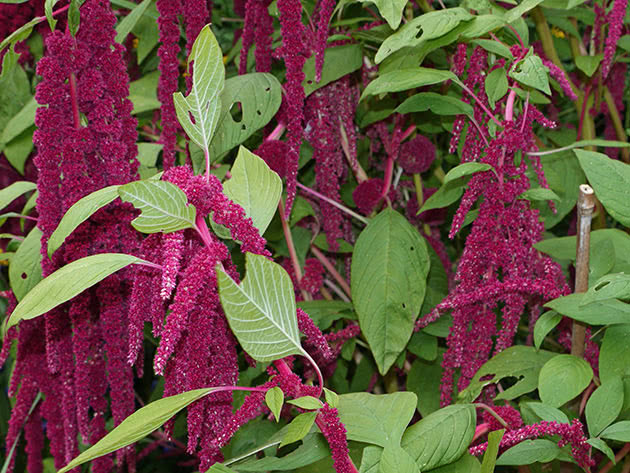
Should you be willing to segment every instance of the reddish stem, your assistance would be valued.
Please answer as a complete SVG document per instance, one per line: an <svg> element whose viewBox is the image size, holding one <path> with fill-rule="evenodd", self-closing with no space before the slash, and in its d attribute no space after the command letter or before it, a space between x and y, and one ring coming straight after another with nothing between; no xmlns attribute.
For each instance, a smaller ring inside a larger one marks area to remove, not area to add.
<svg viewBox="0 0 630 473"><path fill-rule="evenodd" d="M296 278L298 287L305 301L312 300L312 298L308 292L300 287L303 274L300 266L292 236L291 230L285 213L283 199L280 199L278 206L283 232L289 253L290 259Z"/></svg>
<svg viewBox="0 0 630 473"><path fill-rule="evenodd" d="M350 287L343 277L339 273L332 264L326 257L318 248L311 244L311 251L315 256L322 264L328 271L341 287L347 295L347 296L351 298L351 291Z"/></svg>
<svg viewBox="0 0 630 473"><path fill-rule="evenodd" d="M626 443L619 451L615 456L615 463L619 463L630 451L630 443ZM613 462L611 461L610 461L601 469L599 473L606 473L611 470L614 466Z"/></svg>
<svg viewBox="0 0 630 473"><path fill-rule="evenodd" d="M506 102L505 115L505 120L508 121L513 121L514 106L516 95L516 89L512 88L509 94Z"/></svg>
<svg viewBox="0 0 630 473"><path fill-rule="evenodd" d="M73 119L75 129L79 129L81 125L80 124L80 117L78 101L77 88L75 73L71 73L69 78L70 90L70 94L72 107Z"/></svg>

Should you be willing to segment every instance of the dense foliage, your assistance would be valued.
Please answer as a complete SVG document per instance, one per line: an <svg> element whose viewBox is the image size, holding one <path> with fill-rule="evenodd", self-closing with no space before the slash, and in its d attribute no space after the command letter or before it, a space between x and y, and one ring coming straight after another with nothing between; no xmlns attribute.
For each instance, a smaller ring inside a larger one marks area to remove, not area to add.
<svg viewBox="0 0 630 473"><path fill-rule="evenodd" d="M411 473L586 471L630 472L630 251L628 62L630 17L627 0L462 0L312 0L239 0L232 2L197 0L0 0L0 162L2 347L0 354L0 435L3 439L3 472L129 471Z"/></svg>

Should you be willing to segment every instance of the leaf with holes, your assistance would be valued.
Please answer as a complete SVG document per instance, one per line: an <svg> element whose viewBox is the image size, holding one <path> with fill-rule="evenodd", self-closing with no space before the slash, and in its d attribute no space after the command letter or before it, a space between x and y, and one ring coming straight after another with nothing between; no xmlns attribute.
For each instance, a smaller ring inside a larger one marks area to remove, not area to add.
<svg viewBox="0 0 630 473"><path fill-rule="evenodd" d="M391 209L385 209L370 222L360 235L355 245L351 267L351 283L352 297L358 317L360 326L371 348L380 373L385 374L390 368L411 337L415 320L419 313L426 291L426 281L430 264L429 255L424 240L417 230L401 215Z"/></svg>
<svg viewBox="0 0 630 473"><path fill-rule="evenodd" d="M136 181L119 187L118 192L123 201L132 203L135 207L143 212L131 222L132 226L142 233L167 233L194 227L196 211L194 206L188 204L186 194L174 184L166 181L147 180L143 181Z"/></svg>
<svg viewBox="0 0 630 473"><path fill-rule="evenodd" d="M190 93L186 98L180 91L173 94L173 99L178 120L190 138L204 150L209 150L212 139L219 120L221 105L220 94L223 89L225 80L225 71L221 49L208 24L201 31L194 43L192 50L188 59L189 63L193 63L192 86Z"/></svg>
<svg viewBox="0 0 630 473"><path fill-rule="evenodd" d="M220 95L221 109L216 131L212 139L210 150L211 161L216 161L226 154L229 150L242 143L270 121L279 109L282 98L282 89L280 83L273 75L265 73L252 73L244 75L233 77L225 81L225 87ZM237 120L233 117L232 113L236 114Z"/></svg>
<svg viewBox="0 0 630 473"><path fill-rule="evenodd" d="M93 286L115 272L133 263L149 263L134 256L116 253L101 253L74 261L59 269L38 283L33 289L28 292L16 307L9 318L5 322L5 331L22 320L32 319L41 315L76 296L85 290Z"/></svg>
<svg viewBox="0 0 630 473"><path fill-rule="evenodd" d="M35 226L20 245L16 252L12 258L9 268L9 277L11 288L17 300L21 301L28 292L42 280L42 273L41 262L42 258L41 251L41 242L42 232Z"/></svg>
<svg viewBox="0 0 630 473"><path fill-rule="evenodd" d="M311 359L300 343L300 337L297 325L297 315L293 285L287 272L279 265L269 260L264 256L246 253L246 275L240 285L236 284L225 272L219 269L217 275L220 299L231 329L241 345L250 356L258 361L265 362L273 361L291 355L301 355Z"/></svg>

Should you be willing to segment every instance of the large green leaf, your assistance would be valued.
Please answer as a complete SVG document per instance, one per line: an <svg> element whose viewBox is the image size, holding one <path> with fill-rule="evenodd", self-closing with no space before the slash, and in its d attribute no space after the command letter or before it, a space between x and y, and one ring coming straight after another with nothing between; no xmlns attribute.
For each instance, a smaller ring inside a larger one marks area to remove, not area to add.
<svg viewBox="0 0 630 473"><path fill-rule="evenodd" d="M436 84L449 80L457 80L457 78L452 72L448 71L419 67L409 69L404 69L388 72L381 75L368 84L361 96L361 100L368 96L402 91L419 87Z"/></svg>
<svg viewBox="0 0 630 473"><path fill-rule="evenodd" d="M630 344L627 343L630 338L630 323L611 326L607 328L601 345L599 360L599 376L602 384L610 382L616 377L621 377L624 384L624 399L623 410L630 408Z"/></svg>
<svg viewBox="0 0 630 473"><path fill-rule="evenodd" d="M594 302L584 305L582 302L585 296L584 292L561 297L545 303L545 307L552 309L561 314L578 321L593 325L623 324L630 323L630 305L615 299L610 299Z"/></svg>
<svg viewBox="0 0 630 473"><path fill-rule="evenodd" d="M132 226L143 233L168 233L195 226L196 208L192 205L188 205L185 193L174 184L166 181L146 180L128 183L118 188L119 195L123 201L131 203L143 213L131 222Z"/></svg>
<svg viewBox="0 0 630 473"><path fill-rule="evenodd" d="M397 29L401 22L403 10L407 2L406 0L368 0L372 3L378 8L379 12L393 30ZM366 2L367 0L359 0L362 2Z"/></svg>
<svg viewBox="0 0 630 473"><path fill-rule="evenodd" d="M536 439L534 440L526 440L509 449L499 457L496 463L498 466L509 465L528 465L537 462L549 462L555 459L561 451L556 442L545 439Z"/></svg>
<svg viewBox="0 0 630 473"><path fill-rule="evenodd" d="M10 204L14 200L24 194L37 188L37 186L35 183L27 181L17 181L6 187L0 190L0 210L4 208Z"/></svg>
<svg viewBox="0 0 630 473"><path fill-rule="evenodd" d="M62 218L57 227L49 239L47 252L49 257L60 247L68 236L81 224L97 211L113 201L119 196L118 191L120 185L114 185L99 190L84 197L71 206Z"/></svg>
<svg viewBox="0 0 630 473"><path fill-rule="evenodd" d="M32 319L45 313L57 306L71 299L88 288L93 286L115 272L133 263L148 263L141 259L130 255L114 253L104 253L90 256L74 261L59 269L38 283L18 304L5 324L5 331L22 320Z"/></svg>
<svg viewBox="0 0 630 473"><path fill-rule="evenodd" d="M297 315L292 282L286 271L279 265L269 260L264 256L246 253L246 276L239 286L224 272L219 269L217 276L220 298L231 329L247 353L255 359L262 362L274 361L289 355L300 355L308 357L301 345L297 323Z"/></svg>
<svg viewBox="0 0 630 473"><path fill-rule="evenodd" d="M512 69L509 72L510 77L527 86L532 87L550 95L551 91L549 86L548 69L544 66L540 57L534 54L529 54Z"/></svg>
<svg viewBox="0 0 630 473"><path fill-rule="evenodd" d="M309 465L326 457L330 456L330 449L323 435L317 433L306 435L299 447L290 453L282 457L276 457L270 456L241 463L235 466L239 472L276 471L294 471L304 466Z"/></svg>
<svg viewBox="0 0 630 473"><path fill-rule="evenodd" d="M80 465L134 443L156 430L177 413L195 401L218 389L211 387L189 391L155 401L139 409L124 420L109 433L95 444L80 454L57 473L64 473Z"/></svg>
<svg viewBox="0 0 630 473"><path fill-rule="evenodd" d="M553 407L560 407L581 393L589 384L593 376L593 372L590 366L584 359L568 354L562 354L554 357L547 362L541 369L539 375L539 385L538 387L541 400L545 403Z"/></svg>
<svg viewBox="0 0 630 473"><path fill-rule="evenodd" d="M590 397L586 405L585 412L589 432L591 437L596 437L609 425L615 420L620 413L624 402L624 388L623 383L620 377L614 376L609 379L594 391Z"/></svg>
<svg viewBox="0 0 630 473"><path fill-rule="evenodd" d="M410 97L395 109L396 112L403 114L430 110L434 113L440 115L457 115L464 114L470 117L473 117L473 109L471 105L458 98L446 95L443 95L432 92L420 92Z"/></svg>
<svg viewBox="0 0 630 473"><path fill-rule="evenodd" d="M416 406L416 394L409 392L398 392L390 394L378 395L366 393L352 393L340 395L338 409L340 419L346 428L348 439L381 446L399 446L404 431L413 416Z"/></svg>
<svg viewBox="0 0 630 473"><path fill-rule="evenodd" d="M416 229L400 214L390 209L386 209L376 216L361 233L356 243L351 266L351 283L352 297L361 328L370 346L380 372L385 374L405 347L412 333L414 322L420 310L426 292L426 280L430 264L425 242Z"/></svg>
<svg viewBox="0 0 630 473"><path fill-rule="evenodd" d="M188 96L184 97L180 92L173 93L173 99L178 120L190 138L204 150L209 150L212 139L219 120L221 105L220 94L223 89L225 80L225 71L222 51L208 24L201 31L195 41L189 57L189 63L193 63L192 88Z"/></svg>
<svg viewBox="0 0 630 473"><path fill-rule="evenodd" d="M9 268L9 277L11 288L17 300L21 301L31 289L35 287L42 279L42 275L41 262L42 258L41 251L41 242L42 232L35 226L27 236L13 256Z"/></svg>
<svg viewBox="0 0 630 473"><path fill-rule="evenodd" d="M447 465L442 466L438 468L431 470L431 473L480 473L481 467L480 463L475 457L470 454L466 452L458 460Z"/></svg>
<svg viewBox="0 0 630 473"><path fill-rule="evenodd" d="M612 298L626 300L630 299L630 275L623 273L612 273L601 277L591 286L589 287L580 304L585 305L594 302Z"/></svg>
<svg viewBox="0 0 630 473"><path fill-rule="evenodd" d="M614 424L605 429L601 434L600 437L618 441L623 442L630 442L630 421L621 421Z"/></svg>
<svg viewBox="0 0 630 473"><path fill-rule="evenodd" d="M0 136L0 149L6 144L10 142L21 134L30 127L34 125L35 113L39 105L33 96L33 98L25 104L21 110L8 121Z"/></svg>
<svg viewBox="0 0 630 473"><path fill-rule="evenodd" d="M610 159L607 155L596 152L576 149L574 150L590 184L593 188L597 197L611 216L625 226L630 226L630 206L628 206L627 190L630 186L630 165L624 163L616 160Z"/></svg>
<svg viewBox="0 0 630 473"><path fill-rule="evenodd" d="M380 460L380 473L420 473L418 466L413 457L405 450L399 446L386 446L383 451Z"/></svg>
<svg viewBox="0 0 630 473"><path fill-rule="evenodd" d="M361 68L363 61L363 52L360 44L347 44L339 46L326 48L324 55L324 63L320 82L315 81L316 72L315 67L315 54L306 60L304 67L305 78L302 84L304 88L305 95L308 96L316 90L336 80Z"/></svg>
<svg viewBox="0 0 630 473"><path fill-rule="evenodd" d="M425 471L454 462L465 453L474 435L476 420L476 415L474 406L470 404L459 404L445 407L424 418L406 430L403 436L402 445L415 459L421 471Z"/></svg>
<svg viewBox="0 0 630 473"><path fill-rule="evenodd" d="M281 196L282 188L282 182L280 178L262 159L245 148L241 146L234 164L231 169L231 178L225 182L223 187L225 195L243 207L248 217L251 217L254 225L259 231L261 235L265 232L275 213Z"/></svg>
<svg viewBox="0 0 630 473"><path fill-rule="evenodd" d="M506 430L502 429L497 431L493 431L488 434L488 445L486 451L484 455L482 464L481 469L481 473L493 473L494 471L497 457L501 440Z"/></svg>
<svg viewBox="0 0 630 473"><path fill-rule="evenodd" d="M510 400L532 391L538 387L538 379L540 371L544 364L557 354L555 353L536 349L530 346L516 345L505 350L496 355L483 365L477 372L466 389L460 393L460 398L471 402L478 397L484 386L495 383L504 378L510 377L517 379L516 383L497 395L496 400L505 399ZM493 378L481 380L483 378L489 378L490 374Z"/></svg>
<svg viewBox="0 0 630 473"><path fill-rule="evenodd" d="M116 27L117 35L116 33L115 41L118 43L123 43L131 31L135 26L142 16L147 8L151 3L152 0L144 0L124 17Z"/></svg>
<svg viewBox="0 0 630 473"><path fill-rule="evenodd" d="M393 53L405 47L415 47L426 41L437 38L448 33L457 27L461 22L473 20L473 16L466 9L459 7L432 11L421 15L415 18L401 27L400 30L389 36L382 44L375 57L375 61L377 64Z"/></svg>
<svg viewBox="0 0 630 473"><path fill-rule="evenodd" d="M280 83L273 75L265 73L251 73L244 75L233 77L225 81L225 87L220 95L221 108L216 131L212 139L210 150L210 156L212 161L218 160L234 147L242 143L270 121L279 109L281 102L282 89ZM241 116L238 122L232 117L231 110L240 107Z"/></svg>

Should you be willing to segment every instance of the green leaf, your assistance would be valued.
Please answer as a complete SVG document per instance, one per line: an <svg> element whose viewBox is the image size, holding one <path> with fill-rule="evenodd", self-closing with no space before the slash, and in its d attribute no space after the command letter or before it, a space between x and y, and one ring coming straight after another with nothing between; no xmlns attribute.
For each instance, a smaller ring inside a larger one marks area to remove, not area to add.
<svg viewBox="0 0 630 473"><path fill-rule="evenodd" d="M346 44L341 46L331 47L326 49L324 55L324 63L320 82L315 81L315 54L306 60L303 70L305 78L302 83L306 97L312 93L322 87L332 82L361 68L363 61L363 53L360 44Z"/></svg>
<svg viewBox="0 0 630 473"><path fill-rule="evenodd" d="M84 0L70 0L70 4L68 12L68 30L70 31L71 35L76 37L80 26L80 6Z"/></svg>
<svg viewBox="0 0 630 473"><path fill-rule="evenodd" d="M206 473L236 473L236 471L222 464L217 463L213 465L210 468Z"/></svg>
<svg viewBox="0 0 630 473"><path fill-rule="evenodd" d="M431 473L480 473L481 469L481 466L478 460L467 452L456 461L447 465L431 470Z"/></svg>
<svg viewBox="0 0 630 473"><path fill-rule="evenodd" d="M315 433L307 435L303 440L303 444L290 453L279 458L270 456L239 464L236 466L239 472L262 471L299 471L298 469L330 456L330 449L323 435Z"/></svg>
<svg viewBox="0 0 630 473"><path fill-rule="evenodd" d="M141 259L130 255L114 253L104 253L86 257L72 262L54 272L36 285L19 303L5 323L5 331L22 320L32 319L45 313L57 306L71 299L88 288L93 286L115 272L133 263L146 263Z"/></svg>
<svg viewBox="0 0 630 473"><path fill-rule="evenodd" d="M315 300L313 301L301 301L297 303L298 307L308 313L315 323L320 329L325 330L329 328L335 320L342 318L347 318L354 319L356 318L352 312L353 308L352 303L335 300L330 301L324 300Z"/></svg>
<svg viewBox="0 0 630 473"><path fill-rule="evenodd" d="M7 144L22 134L26 130L34 125L34 122L36 110L39 106L34 97L33 97L23 106L21 110L8 121L4 128L0 137L0 148L3 144Z"/></svg>
<svg viewBox="0 0 630 473"><path fill-rule="evenodd" d="M562 319L562 315L552 310L546 312L542 314L536 322L534 329L534 346L539 349L546 336L559 324Z"/></svg>
<svg viewBox="0 0 630 473"><path fill-rule="evenodd" d="M412 418L416 407L416 395L410 392L398 392L389 394L377 395L360 392L340 395L338 407L339 417L341 421L346 427L348 439L376 445L383 447L392 446L399 446L404 430Z"/></svg>
<svg viewBox="0 0 630 473"><path fill-rule="evenodd" d="M530 201L543 200L552 200L559 201L560 197L554 192L550 189L538 187L539 188L531 188L522 193L519 197Z"/></svg>
<svg viewBox="0 0 630 473"><path fill-rule="evenodd" d="M600 437L612 440L623 442L630 442L630 421L626 421L628 420L618 422L606 428L600 435Z"/></svg>
<svg viewBox="0 0 630 473"><path fill-rule="evenodd" d="M239 286L222 270L216 271L220 298L231 329L246 352L255 359L262 362L273 361L289 355L301 355L311 359L300 344L294 293L291 279L285 270L279 265L270 261L264 256L246 253L246 276Z"/></svg>
<svg viewBox="0 0 630 473"><path fill-rule="evenodd" d="M396 112L402 114L427 111L427 109L438 115L455 115L464 114L470 117L473 117L473 109L471 105L457 98L430 92L420 92L410 97L395 109Z"/></svg>
<svg viewBox="0 0 630 473"><path fill-rule="evenodd" d="M538 386L538 379L540 371L544 364L557 354L543 350L537 350L533 347L516 345L497 354L482 366L473 377L469 386L460 393L459 399L472 401L478 397L483 387L487 385L496 383L500 380L507 377L513 377L517 379L516 383L497 395L496 400L506 399L510 400L535 390ZM481 378L487 377L492 374L492 378L481 381Z"/></svg>
<svg viewBox="0 0 630 473"><path fill-rule="evenodd" d="M187 62L194 63L192 77L192 88L187 98L180 92L173 93L173 99L178 120L190 138L204 150L209 150L212 139L219 120L221 105L220 93L223 89L225 80L225 71L222 51L208 24L201 31L195 41Z"/></svg>
<svg viewBox="0 0 630 473"><path fill-rule="evenodd" d="M624 388L623 383L620 377L614 376L603 383L592 393L586 405L585 411L587 424L591 437L596 437L609 425L617 418L620 413L623 406L624 398Z"/></svg>
<svg viewBox="0 0 630 473"><path fill-rule="evenodd" d="M312 410L316 410L323 407L323 403L316 398L312 396L304 396L298 398L287 401L287 403L291 404L303 409Z"/></svg>
<svg viewBox="0 0 630 473"><path fill-rule="evenodd" d="M163 148L163 144L153 143L138 143L138 154L137 158L141 165L149 167L155 167L157 163L158 156L160 152Z"/></svg>
<svg viewBox="0 0 630 473"><path fill-rule="evenodd" d="M396 30L400 24L404 8L407 2L406 0L359 0L363 3L368 1L376 6L380 14L387 22L392 30Z"/></svg>
<svg viewBox="0 0 630 473"><path fill-rule="evenodd" d="M5 146L3 151L7 160L20 174L24 175L25 166L26 162L34 147L33 136L34 129L27 130L20 135Z"/></svg>
<svg viewBox="0 0 630 473"><path fill-rule="evenodd" d="M418 396L417 409L423 417L425 417L440 408L440 387L442 375L441 361L443 356L440 354L437 359L429 363L419 359L414 360L407 377L407 389L415 393Z"/></svg>
<svg viewBox="0 0 630 473"><path fill-rule="evenodd" d="M188 204L186 194L176 185L166 181L147 180L132 182L119 187L118 192L121 199L126 202L131 202L135 207L143 212L130 223L137 230L144 233L168 233L188 228L195 228L195 220L196 210L194 206Z"/></svg>
<svg viewBox="0 0 630 473"><path fill-rule="evenodd" d="M280 419L280 412L282 408L284 401L284 394L282 390L277 386L276 386L266 391L265 396L265 400L266 404L269 408L273 414L277 423Z"/></svg>
<svg viewBox="0 0 630 473"><path fill-rule="evenodd" d="M557 443L546 439L536 439L534 440L526 440L509 449L499 457L496 463L499 466L505 466L528 465L536 462L545 463L554 460L560 453L560 448Z"/></svg>
<svg viewBox="0 0 630 473"><path fill-rule="evenodd" d="M453 72L420 67L410 69L403 69L396 71L388 72L378 77L368 84L361 96L361 100L368 96L402 91L419 87L440 83L450 79L451 80L457 79Z"/></svg>
<svg viewBox="0 0 630 473"><path fill-rule="evenodd" d="M521 18L523 14L539 5L544 0L523 0L519 5L509 10L504 14L504 18L505 22L509 24ZM527 41L524 42L527 44Z"/></svg>
<svg viewBox="0 0 630 473"><path fill-rule="evenodd" d="M308 434L316 419L318 412L306 412L308 413L303 413L295 417L288 426L287 431L281 442L279 447L301 440Z"/></svg>
<svg viewBox="0 0 630 473"><path fill-rule="evenodd" d="M593 325L623 324L630 323L630 305L624 303L615 299L609 299L595 302L584 305L581 303L584 297L584 293L577 293L555 299L546 303L545 307L552 309L561 314L578 321Z"/></svg>
<svg viewBox="0 0 630 473"><path fill-rule="evenodd" d="M402 440L402 447L412 454L421 471L425 471L454 462L465 453L474 436L476 420L476 415L474 406L470 404L459 404L445 407L424 418L406 430Z"/></svg>
<svg viewBox="0 0 630 473"><path fill-rule="evenodd" d="M627 200L626 191L630 185L630 166L620 161L610 159L607 155L595 152L575 149L574 150L591 186L592 186L598 199L603 205L611 216L625 226L630 226L630 207Z"/></svg>
<svg viewBox="0 0 630 473"><path fill-rule="evenodd" d="M593 75L599 66L603 58L603 54L598 54L593 56L588 55L582 56L575 56L575 62L576 66L589 77Z"/></svg>
<svg viewBox="0 0 630 473"><path fill-rule="evenodd" d="M65 473L80 465L134 443L156 430L177 413L195 401L216 390L212 387L189 391L155 401L139 409L124 420L109 433L95 444L80 454L57 473Z"/></svg>
<svg viewBox="0 0 630 473"><path fill-rule="evenodd" d="M581 305L585 305L590 303L613 298L626 300L630 298L630 275L622 273L614 273L612 274L608 274L598 279L586 292L581 302Z"/></svg>
<svg viewBox="0 0 630 473"><path fill-rule="evenodd" d="M265 232L275 213L282 193L282 182L280 178L262 159L245 148L241 146L231 171L232 177L224 183L223 189L226 196L243 207L248 217L252 218L253 223L261 235Z"/></svg>
<svg viewBox="0 0 630 473"><path fill-rule="evenodd" d="M542 368L539 375L539 392L541 400L545 403L553 407L560 407L577 396L588 386L592 379L593 375L592 369L588 363L581 358L572 355L565 354L558 355L549 360Z"/></svg>
<svg viewBox="0 0 630 473"><path fill-rule="evenodd" d="M614 452L604 441L599 438L592 438L587 440L587 443L604 453L613 464L616 464Z"/></svg>
<svg viewBox="0 0 630 473"><path fill-rule="evenodd" d="M225 87L219 97L221 103L219 120L211 143L210 154L212 161L218 160L234 147L242 143L270 121L279 109L282 98L282 89L280 83L273 75L265 73L252 73L230 78L225 83ZM241 117L238 122L232 117L231 110L235 107L240 107Z"/></svg>
<svg viewBox="0 0 630 473"><path fill-rule="evenodd" d="M445 175L443 183L445 184L465 176L471 175L478 172L486 171L492 169L491 165L486 163L468 162L459 165L453 168Z"/></svg>
<svg viewBox="0 0 630 473"><path fill-rule="evenodd" d="M481 473L493 473L495 468L496 461L499 449L501 439L502 439L506 429L500 429L502 430L493 431L488 434L488 445L485 453L483 457L481 468Z"/></svg>
<svg viewBox="0 0 630 473"><path fill-rule="evenodd" d="M508 59L513 60L514 58L509 48L505 45L494 40L482 39L476 39L470 42L474 44L481 47L494 54Z"/></svg>
<svg viewBox="0 0 630 473"><path fill-rule="evenodd" d="M329 245L325 234L320 233L313 239L312 244L325 251L332 252ZM353 253L353 247L351 244L340 238L337 238L338 248L334 253Z"/></svg>
<svg viewBox="0 0 630 473"><path fill-rule="evenodd" d="M30 290L34 288L42 279L42 273L41 262L42 258L41 251L41 242L42 232L35 226L21 244L12 258L9 268L9 278L11 287L15 296L18 301L22 300Z"/></svg>
<svg viewBox="0 0 630 473"><path fill-rule="evenodd" d="M26 23L6 37L0 42L0 51L1 51L10 44L14 44L19 41L26 39L30 34L32 32L32 28L38 24L44 21L45 17L38 16Z"/></svg>
<svg viewBox="0 0 630 473"><path fill-rule="evenodd" d="M547 421L554 421L560 423L564 423L568 424L569 420L563 412L556 408L550 406L543 403L535 402L529 402L525 404L542 420Z"/></svg>
<svg viewBox="0 0 630 473"><path fill-rule="evenodd" d="M33 190L37 188L37 184L32 182L26 181L17 181L6 187L0 190L0 209L7 207L11 202L19 197L24 194Z"/></svg>
<svg viewBox="0 0 630 473"><path fill-rule="evenodd" d="M381 456L379 469L380 473L420 473L420 469L412 456L405 450L399 446L390 445L384 448Z"/></svg>
<svg viewBox="0 0 630 473"><path fill-rule="evenodd" d="M122 44L125 40L131 31L142 16L150 4L152 0L144 0L124 17L116 27L116 33L115 42Z"/></svg>
<svg viewBox="0 0 630 473"><path fill-rule="evenodd" d="M509 75L519 82L525 85L539 90L551 96L551 91L549 86L548 71L547 67L542 62L541 58L535 54L531 54L517 64L515 68L511 69ZM513 8L510 12L514 10Z"/></svg>
<svg viewBox="0 0 630 473"><path fill-rule="evenodd" d="M84 197L71 206L62 218L57 227L50 237L48 243L48 256L51 257L58 248L62 245L65 240L80 224L84 222L97 211L113 201L118 197L119 185L114 185L99 190Z"/></svg>
<svg viewBox="0 0 630 473"><path fill-rule="evenodd" d="M58 0L45 0L44 7L45 16L48 22L51 31L54 31L56 26L57 20L54 19L52 14L53 12L54 5L56 4Z"/></svg>
<svg viewBox="0 0 630 473"><path fill-rule="evenodd" d="M324 387L323 390L325 395L325 399L327 404L334 408L337 408L339 403L339 395L335 392Z"/></svg>
<svg viewBox="0 0 630 473"><path fill-rule="evenodd" d="M351 282L352 298L362 331L370 345L380 373L385 374L405 347L412 333L415 320L420 310L426 289L426 280L430 264L425 242L416 229L400 214L390 209L386 209L376 216L361 233L355 245L351 268Z"/></svg>
<svg viewBox="0 0 630 473"><path fill-rule="evenodd" d="M494 108L494 104L504 96L508 90L508 81L506 72L504 68L497 68L488 74L485 81L484 87L489 100L491 108Z"/></svg>
<svg viewBox="0 0 630 473"><path fill-rule="evenodd" d="M630 375L630 344L627 343L630 338L630 324L612 325L606 329L601 346L599 360L599 375L602 384L610 382L616 377L621 377L624 382L624 403L623 410L630 408L630 386L628 382Z"/></svg>

